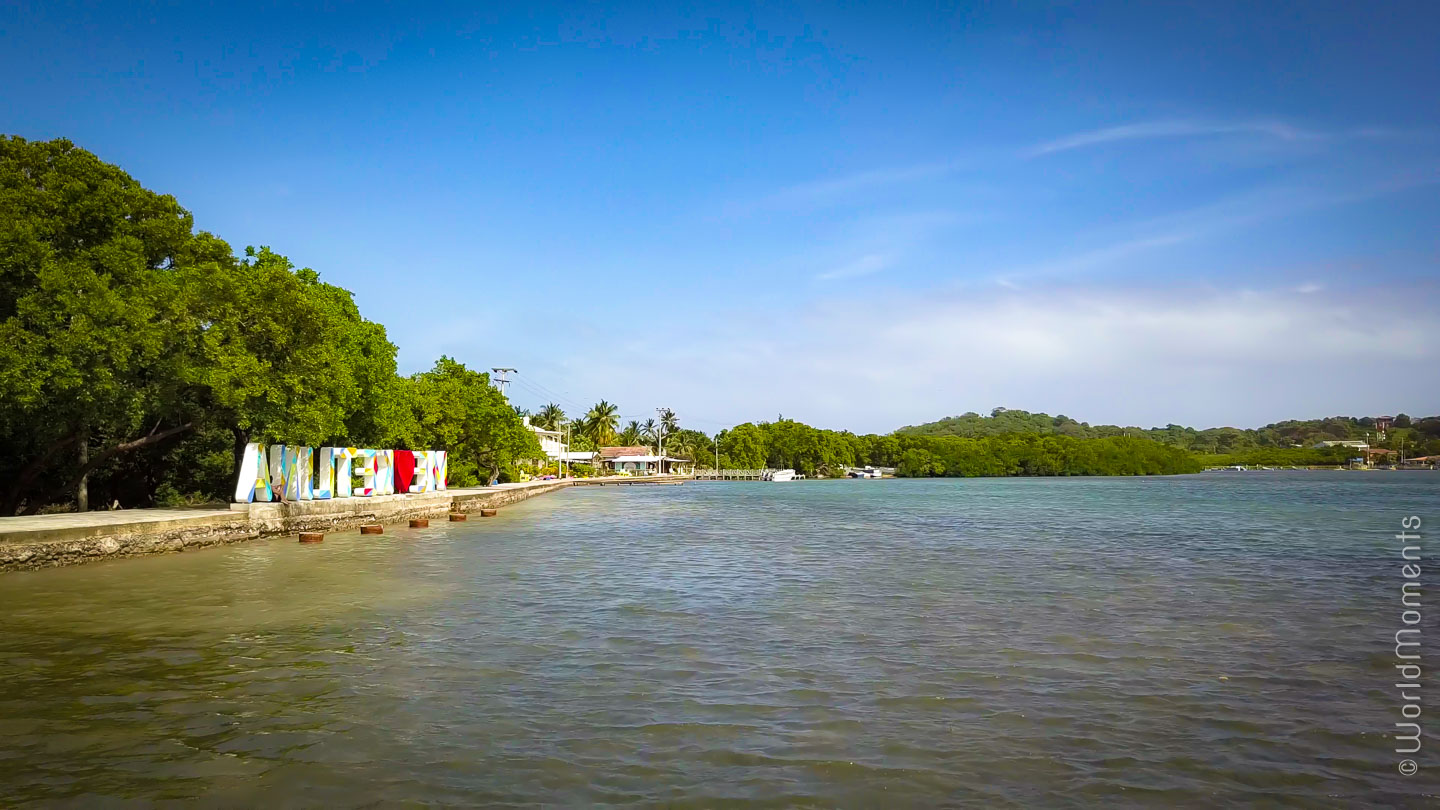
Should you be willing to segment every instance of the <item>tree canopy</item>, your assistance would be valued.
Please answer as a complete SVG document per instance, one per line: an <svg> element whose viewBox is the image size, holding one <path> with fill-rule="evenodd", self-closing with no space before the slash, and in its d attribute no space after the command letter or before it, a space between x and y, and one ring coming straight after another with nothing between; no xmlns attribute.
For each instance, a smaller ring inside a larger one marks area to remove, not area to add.
<svg viewBox="0 0 1440 810"><path fill-rule="evenodd" d="M792 468L806 475L841 475L847 467L868 466L894 467L900 477L1075 475L1141 475L1197 472L1202 468L1193 454L1148 439L1120 437L1084 439L1061 435L1009 434L979 438L901 434L889 436L865 435L819 429L791 420L782 419L772 423L742 424L718 436L722 467L735 469Z"/></svg>
<svg viewBox="0 0 1440 810"><path fill-rule="evenodd" d="M458 462L450 467L457 484L485 478L525 453L539 454L533 436L486 376L445 357L430 371L408 378L397 376L396 351L383 326L363 318L350 293L265 246L238 255L219 237L194 229L193 219L173 197L148 191L126 173L67 141L30 142L18 137L0 137L0 403L0 453L15 471L0 490L0 514L29 513L72 500L82 480L99 504L150 505L172 499L215 499L230 491L238 454L248 440L314 446L328 444L450 450Z"/></svg>
<svg viewBox="0 0 1440 810"><path fill-rule="evenodd" d="M519 459L539 458L542 454L535 436L490 380L488 374L471 370L451 358L442 356L431 370L411 376L401 386L414 415L414 433L404 438L416 447L435 447L449 450L450 477L458 484L487 483L496 479L502 469Z"/></svg>
<svg viewBox="0 0 1440 810"><path fill-rule="evenodd" d="M1200 429L1174 424L1152 428L1093 425L1063 415L1053 416L1016 409L994 408L989 416L968 412L921 425L903 427L896 431L896 435L949 436L972 438L1017 434L1060 435L1082 438L1103 438L1119 436L1144 437L1169 445L1205 454L1237 454L1265 448L1308 448L1327 440L1365 440L1375 445L1397 450L1401 443L1412 448L1434 447L1440 453L1440 417L1413 418L1402 413L1395 417L1393 427L1382 440L1379 436L1373 418L1340 416L1308 420L1288 420L1253 429L1222 427Z"/></svg>

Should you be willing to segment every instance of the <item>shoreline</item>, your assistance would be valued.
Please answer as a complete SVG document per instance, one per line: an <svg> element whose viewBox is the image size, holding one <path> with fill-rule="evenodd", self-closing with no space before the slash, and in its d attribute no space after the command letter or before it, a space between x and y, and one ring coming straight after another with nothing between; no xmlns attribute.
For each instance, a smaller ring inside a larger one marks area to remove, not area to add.
<svg viewBox="0 0 1440 810"><path fill-rule="evenodd" d="M355 528L363 524L406 521L412 518L443 518L450 512L468 513L502 507L568 487L612 483L601 479L560 479L410 494L289 502L232 503L227 509L139 509L0 518L0 573L82 564L115 558L186 551L270 537ZM636 480L634 484L680 483L689 478L677 476L656 477L652 480Z"/></svg>

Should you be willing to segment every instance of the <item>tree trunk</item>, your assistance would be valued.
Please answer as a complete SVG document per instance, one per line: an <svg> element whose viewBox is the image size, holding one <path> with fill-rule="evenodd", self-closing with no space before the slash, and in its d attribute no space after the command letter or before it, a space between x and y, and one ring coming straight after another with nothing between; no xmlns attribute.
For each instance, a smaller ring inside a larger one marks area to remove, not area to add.
<svg viewBox="0 0 1440 810"><path fill-rule="evenodd" d="M81 433L77 431L51 445L20 472L0 508L0 515L14 515L27 487L44 469L48 461L58 452L79 439Z"/></svg>
<svg viewBox="0 0 1440 810"><path fill-rule="evenodd" d="M89 511L88 472L81 474L77 488L76 496L77 500L77 512L83 512ZM89 457L88 432L82 429L78 447L78 460L82 470L88 470Z"/></svg>
<svg viewBox="0 0 1440 810"><path fill-rule="evenodd" d="M96 468L117 454L156 444L170 437L184 433L193 428L193 422L188 422L180 426L159 432L152 432L144 437L119 444L107 449L89 460L65 485L64 491L78 490L79 482ZM32 515L42 507L43 503L37 499L35 503L28 504L22 514Z"/></svg>

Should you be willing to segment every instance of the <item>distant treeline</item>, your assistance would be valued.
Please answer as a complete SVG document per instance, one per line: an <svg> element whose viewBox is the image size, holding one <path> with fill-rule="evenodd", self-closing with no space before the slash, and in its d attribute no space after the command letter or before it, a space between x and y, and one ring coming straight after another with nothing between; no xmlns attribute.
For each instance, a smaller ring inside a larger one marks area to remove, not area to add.
<svg viewBox="0 0 1440 810"><path fill-rule="evenodd" d="M1319 466L1342 466L1360 454L1354 447L1336 446L1324 448L1296 448L1262 447L1222 454L1195 454L1204 467L1252 466L1296 467Z"/></svg>
<svg viewBox="0 0 1440 810"><path fill-rule="evenodd" d="M34 142L0 135L0 453L7 477L0 485L0 516L71 506L143 506L223 499L233 490L237 458L247 442L448 450L450 479L461 485L491 478L516 460L540 455L533 435L486 375L442 356L430 371L402 377L384 327L362 317L349 293L264 247L237 254L222 239L195 229L192 217L174 198L147 190L123 171L66 141Z"/></svg>
<svg viewBox="0 0 1440 810"><path fill-rule="evenodd" d="M1093 425L1062 415L1054 416L1014 409L995 408L988 417L971 412L920 425L899 428L898 435L980 437L1017 434L1058 435L1080 438L1103 438L1120 436L1143 437L1168 445L1208 455L1231 454L1270 448L1310 448L1323 441L1364 440L1378 447L1407 450L1407 454L1440 453L1440 416L1413 418L1403 413L1395 415L1394 422L1383 440L1379 439L1373 417L1338 417L1311 420L1289 420L1254 429L1222 427L1199 430L1175 424L1151 428Z"/></svg>
<svg viewBox="0 0 1440 810"><path fill-rule="evenodd" d="M942 477L1085 475L1146 475L1200 472L1201 464L1193 454L1143 438L1117 437L1085 439L1059 435L1014 434L979 438L907 435L861 435L815 428L789 419L770 423L745 423L718 435L721 466L729 469L792 468L807 475L840 475L845 467L872 466L896 467L896 474L903 477Z"/></svg>

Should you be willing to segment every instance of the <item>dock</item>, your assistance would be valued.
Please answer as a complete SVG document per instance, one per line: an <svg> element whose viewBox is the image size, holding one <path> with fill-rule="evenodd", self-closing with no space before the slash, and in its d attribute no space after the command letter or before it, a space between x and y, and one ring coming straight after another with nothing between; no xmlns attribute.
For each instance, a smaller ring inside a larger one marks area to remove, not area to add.
<svg viewBox="0 0 1440 810"><path fill-rule="evenodd" d="M726 481L763 480L764 474L774 470L762 469L702 469L696 471L691 477L697 480L710 480L715 481L722 480Z"/></svg>
<svg viewBox="0 0 1440 810"><path fill-rule="evenodd" d="M649 486L680 485L693 477L686 475L654 475L652 476L608 476L592 478L570 479L571 486Z"/></svg>

